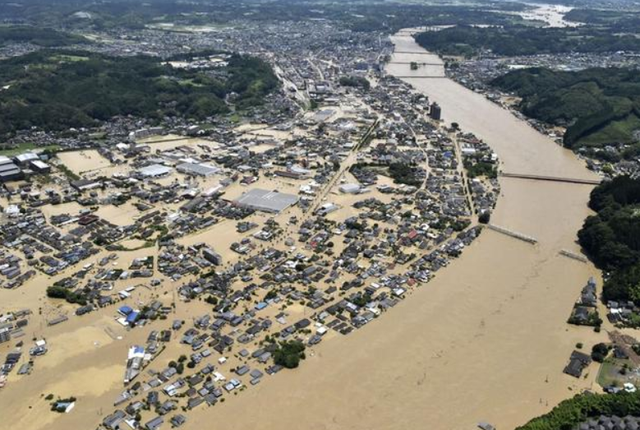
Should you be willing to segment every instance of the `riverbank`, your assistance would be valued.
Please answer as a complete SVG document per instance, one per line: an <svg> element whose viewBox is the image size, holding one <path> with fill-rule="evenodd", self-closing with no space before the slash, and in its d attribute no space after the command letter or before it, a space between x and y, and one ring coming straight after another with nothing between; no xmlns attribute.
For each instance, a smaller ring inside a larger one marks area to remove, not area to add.
<svg viewBox="0 0 640 430"><path fill-rule="evenodd" d="M595 267L558 255L563 248L577 253L576 233L589 212L586 205L591 186L512 179L502 179L502 193L492 219L497 224L536 238L539 244L531 245L488 230L457 260L381 319L346 338L338 338L316 351L310 350L305 365L242 394L243 400L216 406L216 425L222 429L253 429L257 422L263 430L299 426L309 429L402 429L418 427L445 429L473 429L479 420L487 420L501 429L513 428L550 409L558 402L584 389L596 389L594 366L585 379L577 380L561 373L576 342L582 342L587 350L607 335L565 324L577 295L589 276L599 277ZM446 122L458 122L462 129L487 140L503 161L502 169L508 172L593 179L580 160L498 106L446 78L423 79L425 68L412 72L407 64L412 61L442 62L417 46L407 31L394 36L397 52L392 61L405 64L389 65L388 72L398 76L416 75L403 79L441 104ZM212 411L196 411L186 428L197 428L210 420Z"/></svg>

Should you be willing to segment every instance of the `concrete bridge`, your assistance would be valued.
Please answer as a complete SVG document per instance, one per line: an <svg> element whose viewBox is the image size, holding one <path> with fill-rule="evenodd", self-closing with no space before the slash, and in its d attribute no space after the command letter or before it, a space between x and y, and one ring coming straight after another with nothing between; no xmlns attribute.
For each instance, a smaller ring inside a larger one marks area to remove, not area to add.
<svg viewBox="0 0 640 430"><path fill-rule="evenodd" d="M394 77L401 79L442 79L447 77L445 75L431 76L414 76L410 75L404 76L400 76L394 75Z"/></svg>
<svg viewBox="0 0 640 430"><path fill-rule="evenodd" d="M494 224L488 224L487 227L489 229L508 236L515 238L534 245L538 242L536 238L517 232L511 230Z"/></svg>
<svg viewBox="0 0 640 430"><path fill-rule="evenodd" d="M397 50L399 51L393 51L394 54L405 54L420 55L424 55L435 56L437 55L430 52L422 51L401 51ZM441 62L439 65L443 65Z"/></svg>
<svg viewBox="0 0 640 430"><path fill-rule="evenodd" d="M601 182L601 180L591 179L569 178L565 177L558 177L539 175L524 174L508 173L501 173L500 176L507 178L511 178L543 181L560 182L577 184L590 185L599 185Z"/></svg>
<svg viewBox="0 0 640 430"><path fill-rule="evenodd" d="M415 61L416 62L396 61L391 61L385 64L407 65L409 65L413 63L417 64L419 66L437 66L439 67L444 66L440 63L430 63Z"/></svg>

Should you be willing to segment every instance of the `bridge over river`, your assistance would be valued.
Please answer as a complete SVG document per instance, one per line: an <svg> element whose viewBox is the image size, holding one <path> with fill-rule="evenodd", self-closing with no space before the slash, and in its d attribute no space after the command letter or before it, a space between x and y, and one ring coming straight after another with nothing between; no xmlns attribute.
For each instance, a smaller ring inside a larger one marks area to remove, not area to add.
<svg viewBox="0 0 640 430"><path fill-rule="evenodd" d="M528 174L506 173L501 173L500 175L501 177L522 179L544 181L558 182L578 184L589 185L596 185L600 184L601 180L597 179L574 178L568 177L562 177L539 175Z"/></svg>
<svg viewBox="0 0 640 430"><path fill-rule="evenodd" d="M592 186L564 183L597 184L599 177L587 170L582 160L500 106L446 78L425 78L445 75L442 59L423 50L410 35L414 30L406 30L391 38L396 48L386 73L399 77L440 105L445 123L457 122L463 131L473 133L496 150L503 170L523 179L501 178L499 202L490 218L497 231L487 231L436 276L383 316L347 337L337 337L318 349L310 346L304 365L292 372L283 372L256 390L241 393L244 401L229 401L215 412L219 430L254 430L258 424L262 430L303 427L312 430L474 429L481 420L493 423L498 429L513 429L578 392L595 387L596 367L591 367L586 378L575 379L561 372L578 341L590 346L606 339L606 334L568 326L566 322L577 297L590 276L600 277L591 263L581 261L575 235L590 212L587 205ZM196 411L187 427L194 429L209 425L212 416ZM410 62L439 64L411 70Z"/></svg>

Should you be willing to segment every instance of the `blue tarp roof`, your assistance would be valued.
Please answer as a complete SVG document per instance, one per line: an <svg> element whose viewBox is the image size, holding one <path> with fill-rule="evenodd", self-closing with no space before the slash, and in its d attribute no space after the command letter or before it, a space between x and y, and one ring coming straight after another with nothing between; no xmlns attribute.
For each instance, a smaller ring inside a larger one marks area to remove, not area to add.
<svg viewBox="0 0 640 430"><path fill-rule="evenodd" d="M267 307L268 305L268 304L264 302L259 302L255 307L256 310L261 310Z"/></svg>
<svg viewBox="0 0 640 430"><path fill-rule="evenodd" d="M133 311L127 316L126 320L127 322L132 323L136 321L139 315L139 312L135 311Z"/></svg>
<svg viewBox="0 0 640 430"><path fill-rule="evenodd" d="M134 310L130 307L125 305L125 306L120 307L118 311L122 314L124 315L128 315Z"/></svg>

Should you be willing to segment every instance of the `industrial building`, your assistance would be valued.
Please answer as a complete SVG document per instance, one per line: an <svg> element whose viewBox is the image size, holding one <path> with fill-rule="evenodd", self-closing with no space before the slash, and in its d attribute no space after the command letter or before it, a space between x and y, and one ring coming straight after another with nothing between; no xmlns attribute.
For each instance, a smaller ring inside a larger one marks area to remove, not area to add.
<svg viewBox="0 0 640 430"><path fill-rule="evenodd" d="M0 156L0 182L6 182L21 179L23 176L21 169L9 158L5 156Z"/></svg>
<svg viewBox="0 0 640 430"><path fill-rule="evenodd" d="M129 140L133 141L139 139L144 139L152 136L161 135L163 131L163 127L151 127L134 131L129 134Z"/></svg>
<svg viewBox="0 0 640 430"><path fill-rule="evenodd" d="M14 161L15 159L16 163L22 166L26 166L31 162L37 160L39 160L39 156L36 154L32 152L28 152L26 153L20 154L16 156L15 155Z"/></svg>
<svg viewBox="0 0 640 430"><path fill-rule="evenodd" d="M0 344L11 340L11 334L9 328L4 328L0 329Z"/></svg>
<svg viewBox="0 0 640 430"><path fill-rule="evenodd" d="M358 194L361 190L361 186L357 184L352 183L348 183L339 186L339 191L346 194Z"/></svg>
<svg viewBox="0 0 640 430"><path fill-rule="evenodd" d="M78 191L84 191L99 188L102 186L102 182L100 180L92 179L78 179L80 180L71 181L70 184L72 187Z"/></svg>
<svg viewBox="0 0 640 430"><path fill-rule="evenodd" d="M46 163L38 159L36 160L32 160L30 163L30 168L36 172L46 174L46 173L50 173L51 169L51 167Z"/></svg>
<svg viewBox="0 0 640 430"><path fill-rule="evenodd" d="M203 250L203 257L208 261L217 266L221 265L223 261L222 256L211 249L207 248Z"/></svg>
<svg viewBox="0 0 640 430"><path fill-rule="evenodd" d="M273 213L279 213L298 202L298 196L285 193L281 193L277 191L271 191L260 189L253 189L243 194L234 201L238 205L251 208L255 210Z"/></svg>
<svg viewBox="0 0 640 430"><path fill-rule="evenodd" d="M435 102L431 104L429 113L429 117L433 119L438 121L441 120L441 107Z"/></svg>
<svg viewBox="0 0 640 430"><path fill-rule="evenodd" d="M292 166L284 170L280 170L273 172L278 176L286 177L294 179L300 179L309 178L311 175L311 171L303 168L299 166Z"/></svg>
<svg viewBox="0 0 640 430"><path fill-rule="evenodd" d="M218 167L207 164L199 163L183 163L177 166L176 165L176 170L184 174L190 175L194 175L207 177L216 174L221 170Z"/></svg>
<svg viewBox="0 0 640 430"><path fill-rule="evenodd" d="M169 174L172 170L170 167L158 164L153 164L140 169L139 173L145 178L155 178L165 176Z"/></svg>

